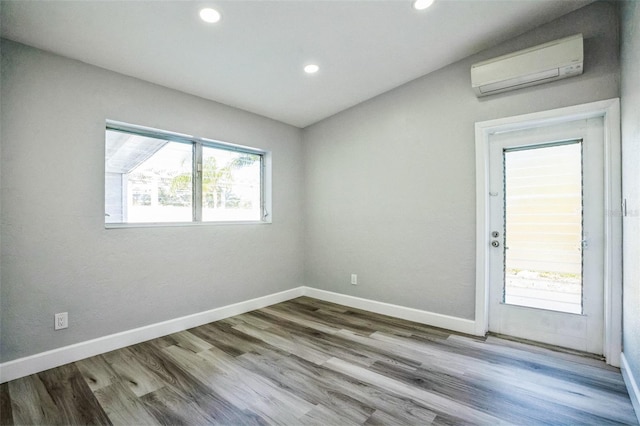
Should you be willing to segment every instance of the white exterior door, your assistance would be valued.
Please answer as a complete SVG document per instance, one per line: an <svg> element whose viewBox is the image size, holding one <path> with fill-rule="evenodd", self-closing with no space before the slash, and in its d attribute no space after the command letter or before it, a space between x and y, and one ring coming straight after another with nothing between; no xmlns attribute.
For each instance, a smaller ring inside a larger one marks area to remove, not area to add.
<svg viewBox="0 0 640 426"><path fill-rule="evenodd" d="M604 318L604 163L605 155L603 118L599 117L491 135L489 139L489 189L488 200L491 243L488 248L489 286L489 331L598 354L603 354Z"/></svg>

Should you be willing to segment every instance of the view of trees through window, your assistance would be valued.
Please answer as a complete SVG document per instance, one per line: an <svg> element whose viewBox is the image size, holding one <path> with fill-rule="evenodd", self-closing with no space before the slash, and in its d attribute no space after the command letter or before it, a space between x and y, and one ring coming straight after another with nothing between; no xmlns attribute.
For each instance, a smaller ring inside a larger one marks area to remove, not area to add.
<svg viewBox="0 0 640 426"><path fill-rule="evenodd" d="M202 196L203 220L207 221L214 220L225 220L225 210L234 210L236 214L243 212L250 215L259 212L260 198L260 189L259 180L254 179L260 175L260 156L253 154L227 151L203 146L202 177Z"/></svg>
<svg viewBox="0 0 640 426"><path fill-rule="evenodd" d="M168 142L147 159L138 165L123 177L124 186L121 191L127 196L126 214L127 222L135 223L140 222L188 222L192 220L193 187L192 178L192 152L191 145L177 142ZM188 177L188 183L177 184L183 175Z"/></svg>
<svg viewBox="0 0 640 426"><path fill-rule="evenodd" d="M261 180L262 154L228 149L195 141L191 143L138 135L119 130L107 129L106 136L105 173L105 223L154 223L204 221L261 221L262 184Z"/></svg>

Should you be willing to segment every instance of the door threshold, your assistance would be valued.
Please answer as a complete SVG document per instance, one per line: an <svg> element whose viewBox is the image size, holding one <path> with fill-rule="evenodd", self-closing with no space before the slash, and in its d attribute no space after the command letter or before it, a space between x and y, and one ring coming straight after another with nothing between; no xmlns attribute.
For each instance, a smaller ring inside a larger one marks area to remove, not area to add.
<svg viewBox="0 0 640 426"><path fill-rule="evenodd" d="M503 340L540 348L564 354L572 355L595 360L606 362L605 356L577 350L544 343L522 338L502 334L493 332L488 332L487 335L499 339Z"/></svg>

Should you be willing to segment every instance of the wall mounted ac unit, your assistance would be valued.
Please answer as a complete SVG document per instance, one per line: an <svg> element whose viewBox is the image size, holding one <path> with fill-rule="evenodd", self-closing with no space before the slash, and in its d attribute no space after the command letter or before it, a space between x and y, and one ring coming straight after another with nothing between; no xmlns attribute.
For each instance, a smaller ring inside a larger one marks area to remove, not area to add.
<svg viewBox="0 0 640 426"><path fill-rule="evenodd" d="M474 64L471 68L471 76L472 86L477 96L484 96L570 77L582 74L583 70L583 37L581 33L573 36L557 40Z"/></svg>

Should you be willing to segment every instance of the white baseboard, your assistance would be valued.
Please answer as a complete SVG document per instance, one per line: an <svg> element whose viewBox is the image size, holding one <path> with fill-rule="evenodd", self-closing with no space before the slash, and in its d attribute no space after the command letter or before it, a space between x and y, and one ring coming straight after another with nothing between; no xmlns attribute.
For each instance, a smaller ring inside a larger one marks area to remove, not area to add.
<svg viewBox="0 0 640 426"><path fill-rule="evenodd" d="M622 375L628 391L637 418L640 424L640 389L636 380L631 370L623 352L621 355L621 369Z"/></svg>
<svg viewBox="0 0 640 426"><path fill-rule="evenodd" d="M408 320L432 326L469 334L475 334L475 321L458 318L382 302L302 286L296 288L234 304L110 335L21 358L0 364L0 384L5 382L90 357L205 324L268 306L302 296L307 296L352 307Z"/></svg>
<svg viewBox="0 0 640 426"><path fill-rule="evenodd" d="M86 341L0 364L0 383L2 383L86 358L191 328L268 306L302 296L305 290L304 286L292 289L190 315L134 329Z"/></svg>
<svg viewBox="0 0 640 426"><path fill-rule="evenodd" d="M468 334L476 334L476 324L474 320L464 319L401 306L347 295L308 287L305 287L304 295L322 300L386 315L441 328Z"/></svg>

